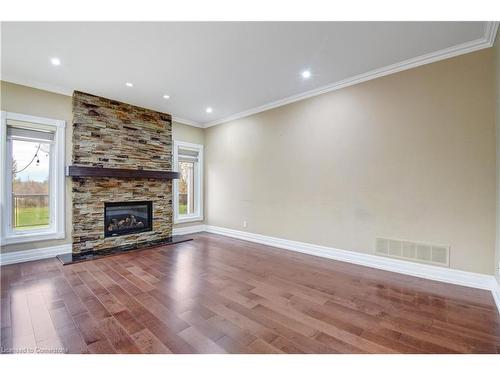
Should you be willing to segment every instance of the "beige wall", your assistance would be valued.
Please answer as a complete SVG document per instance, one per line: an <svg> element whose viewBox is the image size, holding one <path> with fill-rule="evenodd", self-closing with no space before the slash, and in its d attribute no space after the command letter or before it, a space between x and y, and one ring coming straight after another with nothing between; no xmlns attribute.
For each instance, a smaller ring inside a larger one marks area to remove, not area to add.
<svg viewBox="0 0 500 375"><path fill-rule="evenodd" d="M494 49L495 58L496 86L496 159L497 163L496 163L497 191L496 212L497 216L496 229L496 246L494 266L495 268L495 276L500 284L500 29L497 34Z"/></svg>
<svg viewBox="0 0 500 375"><path fill-rule="evenodd" d="M209 224L283 238L373 254L375 238L379 236L451 245L451 268L492 274L494 270L495 222L495 118L493 49L489 49L412 69L298 102L207 129L205 133L206 177L206 219ZM242 229L242 220L248 220L248 229Z"/></svg>
<svg viewBox="0 0 500 375"><path fill-rule="evenodd" d="M199 144L203 145L205 140L204 129L183 124L173 121L173 129L172 133L173 139L179 141L192 143Z"/></svg>
<svg viewBox="0 0 500 375"><path fill-rule="evenodd" d="M66 160L68 164L71 161L72 139L72 106L71 97L33 88L2 81L0 81L0 110L64 120L67 122L66 133ZM70 184L67 184L66 189L65 209L66 215L66 238L62 240L31 242L31 243L2 246L1 252L8 252L41 248L59 245L67 244L71 242L71 195ZM203 144L204 138L203 129L193 127L173 122L173 138L182 141ZM181 226L186 226L200 223L188 223ZM174 228L179 227L174 224Z"/></svg>

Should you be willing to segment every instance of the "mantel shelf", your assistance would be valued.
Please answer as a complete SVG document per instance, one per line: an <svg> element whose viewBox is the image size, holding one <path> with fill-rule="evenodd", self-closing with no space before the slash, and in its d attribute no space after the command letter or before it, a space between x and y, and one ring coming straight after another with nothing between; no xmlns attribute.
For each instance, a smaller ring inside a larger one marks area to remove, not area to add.
<svg viewBox="0 0 500 375"><path fill-rule="evenodd" d="M75 177L104 177L127 178L136 178L159 179L170 180L179 178L179 172L155 170L139 170L127 169L111 168L93 167L73 166L69 166L68 171L68 176Z"/></svg>

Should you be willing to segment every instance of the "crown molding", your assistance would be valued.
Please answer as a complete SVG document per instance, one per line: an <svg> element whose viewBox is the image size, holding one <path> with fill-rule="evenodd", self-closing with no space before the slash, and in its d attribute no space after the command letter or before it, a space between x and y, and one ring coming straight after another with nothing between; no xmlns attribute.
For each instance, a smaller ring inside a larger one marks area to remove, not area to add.
<svg viewBox="0 0 500 375"><path fill-rule="evenodd" d="M47 83L36 81L29 83L31 84L26 84L25 80L19 79L14 75L6 75L4 74L1 78L1 82L11 83L17 85L39 90L71 97L74 90L68 90L62 87L54 85Z"/></svg>
<svg viewBox="0 0 500 375"><path fill-rule="evenodd" d="M486 22L485 26L484 37L486 41L489 45L490 48L494 45L496 36L498 31L499 23L498 21L493 21L491 22Z"/></svg>
<svg viewBox="0 0 500 375"><path fill-rule="evenodd" d="M383 67L323 86L315 89L291 96L240 112L230 116L202 124L204 128L222 124L265 111L333 91L392 74L449 58L491 47L493 46L499 25L499 21L485 22L484 34L481 38L444 49L429 53L394 64Z"/></svg>
<svg viewBox="0 0 500 375"><path fill-rule="evenodd" d="M186 119L181 118L174 116L172 118L173 122L175 122L186 125L200 128L204 128L203 124L199 123L200 122L193 121Z"/></svg>

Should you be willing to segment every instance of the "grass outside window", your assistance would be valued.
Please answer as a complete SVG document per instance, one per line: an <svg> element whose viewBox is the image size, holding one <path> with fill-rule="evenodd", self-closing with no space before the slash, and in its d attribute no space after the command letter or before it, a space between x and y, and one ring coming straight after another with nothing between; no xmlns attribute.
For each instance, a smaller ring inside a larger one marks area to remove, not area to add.
<svg viewBox="0 0 500 375"><path fill-rule="evenodd" d="M21 207L16 209L15 214L15 228L19 230L32 229L45 227L49 226L49 206L43 206L41 207Z"/></svg>

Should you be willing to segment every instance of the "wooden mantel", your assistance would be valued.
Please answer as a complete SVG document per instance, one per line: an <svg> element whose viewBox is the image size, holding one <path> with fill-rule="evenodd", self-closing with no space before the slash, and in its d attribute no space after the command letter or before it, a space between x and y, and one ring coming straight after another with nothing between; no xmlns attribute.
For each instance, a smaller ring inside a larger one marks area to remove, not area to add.
<svg viewBox="0 0 500 375"><path fill-rule="evenodd" d="M159 179L171 180L172 179L179 179L179 172L151 170L141 170L127 169L111 168L93 167L73 166L69 166L68 171L68 176L75 177L104 177L127 178L136 178Z"/></svg>

